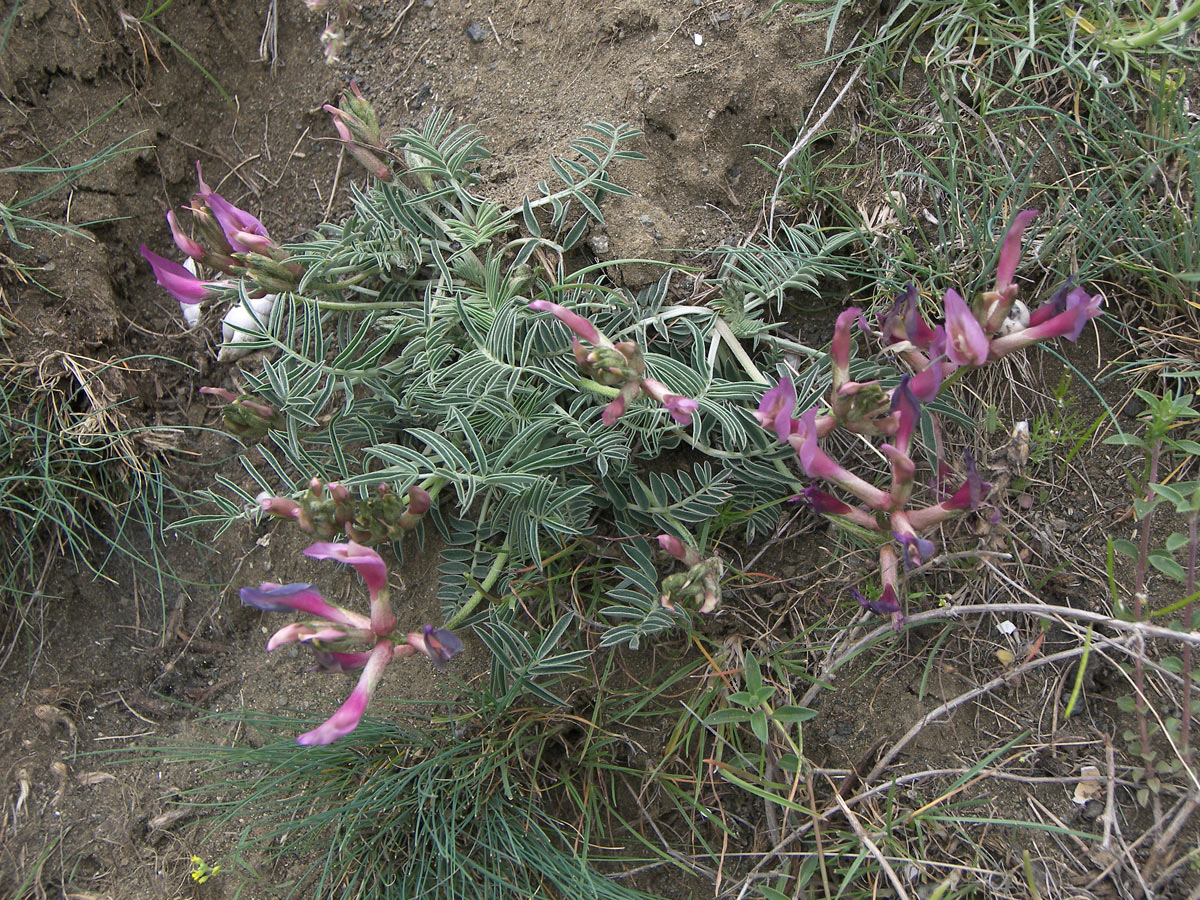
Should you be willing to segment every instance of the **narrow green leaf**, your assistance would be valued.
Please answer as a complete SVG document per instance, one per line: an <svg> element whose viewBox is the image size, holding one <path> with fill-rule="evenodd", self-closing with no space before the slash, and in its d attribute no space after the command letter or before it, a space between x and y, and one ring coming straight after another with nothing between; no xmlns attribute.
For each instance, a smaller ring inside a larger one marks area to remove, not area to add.
<svg viewBox="0 0 1200 900"><path fill-rule="evenodd" d="M751 717L750 722L751 729L761 743L766 744L769 736L768 729L768 722L765 711L759 709L754 711Z"/></svg>
<svg viewBox="0 0 1200 900"><path fill-rule="evenodd" d="M528 232L535 237L541 237L541 228L534 214L527 197L522 200L522 215L525 227Z"/></svg>
<svg viewBox="0 0 1200 900"><path fill-rule="evenodd" d="M1182 566L1164 550L1154 550L1149 553L1149 562L1162 573L1175 580L1181 582L1186 581L1186 572Z"/></svg>
<svg viewBox="0 0 1200 900"><path fill-rule="evenodd" d="M775 709L772 714L775 719L785 723L800 723L809 721L817 716L817 710L805 707L794 705L786 705Z"/></svg>
<svg viewBox="0 0 1200 900"><path fill-rule="evenodd" d="M744 662L743 676L747 692L754 694L762 688L762 681L761 672L759 664L751 652L747 651L745 655Z"/></svg>
<svg viewBox="0 0 1200 900"><path fill-rule="evenodd" d="M709 725L730 724L743 723L749 721L752 714L749 710L731 708L725 708L714 712L705 718L705 724Z"/></svg>

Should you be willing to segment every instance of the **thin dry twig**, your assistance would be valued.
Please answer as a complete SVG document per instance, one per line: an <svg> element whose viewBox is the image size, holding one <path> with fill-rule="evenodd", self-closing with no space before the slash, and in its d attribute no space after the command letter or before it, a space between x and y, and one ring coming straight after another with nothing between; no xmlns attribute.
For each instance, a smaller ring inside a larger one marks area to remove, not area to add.
<svg viewBox="0 0 1200 900"><path fill-rule="evenodd" d="M1026 673L1042 666L1075 658L1082 655L1084 647L1076 647L1030 661L1012 669L978 687L961 694L931 711L916 722L881 758L872 770L864 779L864 783L868 784L876 779L911 741L917 737L926 726L975 698L989 692Z"/></svg>
<svg viewBox="0 0 1200 900"><path fill-rule="evenodd" d="M779 173L771 195L768 211L768 235L774 231L775 208L788 165L795 157L812 139L829 118L861 75L866 62L862 62L857 66L839 92L815 123L801 135L797 139L778 164ZM826 84L830 83L840 67L840 60ZM824 93L824 87L817 99ZM857 38L857 33L850 46ZM844 55L842 60L848 57Z"/></svg>
<svg viewBox="0 0 1200 900"><path fill-rule="evenodd" d="M901 880L882 852L866 833L854 812L849 807L846 803L835 791L833 797L858 838L880 865L887 876L898 896L904 900L909 900L909 896Z"/></svg>

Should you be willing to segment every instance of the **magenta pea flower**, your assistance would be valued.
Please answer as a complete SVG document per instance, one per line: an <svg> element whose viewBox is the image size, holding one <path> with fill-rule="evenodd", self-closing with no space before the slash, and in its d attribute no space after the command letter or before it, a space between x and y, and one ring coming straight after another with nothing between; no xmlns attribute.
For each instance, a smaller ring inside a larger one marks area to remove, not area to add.
<svg viewBox="0 0 1200 900"><path fill-rule="evenodd" d="M1030 318L1030 327L993 339L990 347L991 359L998 359L1014 351L1053 337L1064 337L1073 342L1077 340L1088 321L1101 315L1104 298L1102 294L1089 296L1083 289L1076 287L1067 293L1062 311L1057 312L1057 299L1035 311Z"/></svg>
<svg viewBox="0 0 1200 900"><path fill-rule="evenodd" d="M331 114L334 126L342 143L355 159L371 174L381 181L390 181L392 177L389 165L374 152L355 139L350 123L357 125L358 121L344 111L327 103L322 108ZM330 46L335 42L331 39ZM336 48L333 53L336 57Z"/></svg>
<svg viewBox="0 0 1200 900"><path fill-rule="evenodd" d="M195 196L205 204L217 221L234 252L250 252L255 249L238 240L239 232L270 242L270 237L264 225L250 213L235 206L214 191L208 190L201 180L202 190Z"/></svg>
<svg viewBox="0 0 1200 900"><path fill-rule="evenodd" d="M1016 292L1013 280L1021 252L1021 245L1023 233L1028 225L1040 213L1036 210L1029 209L1018 213L1004 239L998 261L996 285L994 289L996 293L1005 296L1010 295L1015 297Z"/></svg>
<svg viewBox="0 0 1200 900"><path fill-rule="evenodd" d="M803 470L811 478L817 478L837 484L856 496L873 509L886 510L892 507L892 496L850 472L833 461L818 445L817 407L813 406L800 417L796 433L789 437L788 441L796 451Z"/></svg>
<svg viewBox="0 0 1200 900"><path fill-rule="evenodd" d="M851 333L851 326L855 319L861 317L861 310L857 307L851 307L842 311L837 318L830 350L830 356L833 390L837 391L841 386L850 380L849 363L853 341Z"/></svg>
<svg viewBox="0 0 1200 900"><path fill-rule="evenodd" d="M549 312L580 338L595 346L604 344L599 331L591 321L559 304L542 299L536 299L528 303L528 309L539 312Z"/></svg>
<svg viewBox="0 0 1200 900"><path fill-rule="evenodd" d="M354 567L368 588L371 606L371 627L374 632L381 635L389 634L395 628L396 620L390 606L387 589L387 572L385 563L376 551L352 541L344 543L319 542L310 545L303 553L313 559L331 559L345 563Z"/></svg>
<svg viewBox="0 0 1200 900"><path fill-rule="evenodd" d="M900 611L898 599L894 588L888 584L884 589L880 596L877 600L869 600L855 588L849 588L850 595L862 608L881 616L889 616Z"/></svg>
<svg viewBox="0 0 1200 900"><path fill-rule="evenodd" d="M303 552L309 557L322 560L331 559L351 565L363 579L373 599L386 588L387 580L386 565L378 553L369 548L351 541L346 543L318 542L311 545ZM342 488L341 484L331 483L329 489Z"/></svg>
<svg viewBox="0 0 1200 900"><path fill-rule="evenodd" d="M463 649L463 645L460 639L450 631L425 625L421 632L413 632L408 634L407 638L408 646L428 657L437 670L444 670L448 661Z"/></svg>
<svg viewBox="0 0 1200 900"><path fill-rule="evenodd" d="M949 359L958 365L981 366L988 360L989 340L982 327L962 297L952 289L948 289L944 295L945 323L947 338L946 352Z"/></svg>
<svg viewBox="0 0 1200 900"><path fill-rule="evenodd" d="M982 480L972 456L968 451L965 455L966 479L953 495L941 503L921 509L912 510L907 513L908 520L915 531L922 532L961 512L976 509L987 495L991 488L991 484Z"/></svg>
<svg viewBox="0 0 1200 900"><path fill-rule="evenodd" d="M177 246L184 254L193 259L199 261L203 260L206 254L206 250L201 244L190 237L181 227L175 214L174 210L169 210L166 216L173 238Z"/></svg>
<svg viewBox="0 0 1200 900"><path fill-rule="evenodd" d="M677 424L688 426L692 421L692 414L698 410L698 404L697 400L670 393L665 385L652 378L644 378L641 382L641 387L643 391L663 406Z"/></svg>
<svg viewBox="0 0 1200 900"><path fill-rule="evenodd" d="M902 549L902 560L906 570L914 566L919 565L932 557L935 551L933 542L918 535L908 515L900 510L891 515L891 523L893 527L892 536Z"/></svg>
<svg viewBox="0 0 1200 900"><path fill-rule="evenodd" d="M797 397L794 385L789 378L782 378L775 386L766 392L760 402L758 409L753 414L759 423L765 428L774 430L780 442L786 442L798 424L792 417Z"/></svg>
<svg viewBox="0 0 1200 900"><path fill-rule="evenodd" d="M326 745L348 734L357 728L384 670L392 658L392 643L381 640L371 651L357 685L339 709L319 727L298 736L297 743L303 746Z"/></svg>
<svg viewBox="0 0 1200 900"><path fill-rule="evenodd" d="M313 649L319 668L341 672L363 669L358 684L336 713L317 728L298 737L301 745L327 744L355 730L385 668L394 659L422 652L440 669L463 648L461 640L448 630L425 626L422 631L409 633L401 644L394 639L396 621L388 601L387 570L383 561L376 552L354 542L342 543L314 543L304 552L312 558L338 560L354 567L366 583L371 597L370 618L328 603L310 584L263 584L258 588L242 588L240 593L243 603L268 612L298 610L314 617L314 621L292 623L276 631L267 644L268 651L290 642L301 642ZM351 651L354 642L370 644L368 651Z"/></svg>
<svg viewBox="0 0 1200 900"><path fill-rule="evenodd" d="M934 331L926 322L919 309L919 296L914 284L910 283L906 284L904 293L894 299L892 305L886 313L879 316L878 321L882 339L885 346L906 342L923 351L928 350L934 336Z"/></svg>
<svg viewBox="0 0 1200 900"><path fill-rule="evenodd" d="M661 534L656 537L660 547L665 552L687 565L692 566L698 565L702 559L698 550L683 543L678 537L667 534Z"/></svg>
<svg viewBox="0 0 1200 900"><path fill-rule="evenodd" d="M213 295L213 290L220 282L202 280L184 267L149 250L143 243L140 247L141 254L151 266L156 278L157 283L182 304L193 305L201 302Z"/></svg>
<svg viewBox="0 0 1200 900"><path fill-rule="evenodd" d="M332 628L319 628L303 623L292 623L276 631L268 641L266 649L271 651L287 643L299 642L307 644L338 641L351 636L349 631Z"/></svg>
<svg viewBox="0 0 1200 900"><path fill-rule="evenodd" d="M819 515L837 516L868 530L878 530L879 526L874 516L860 507L851 506L813 484L808 486L792 500L804 500Z"/></svg>
<svg viewBox="0 0 1200 900"><path fill-rule="evenodd" d="M920 418L920 404L911 387L912 376L904 375L893 392L889 412L897 414L897 427L893 439L896 448L902 453L908 453L912 433Z"/></svg>
<svg viewBox="0 0 1200 900"><path fill-rule="evenodd" d="M930 357L926 366L912 376L909 386L914 397L922 403L929 403L937 396L944 378L949 374L946 370L948 367L946 353L946 332L944 326L938 325L934 330L934 335L929 348Z"/></svg>
<svg viewBox="0 0 1200 900"><path fill-rule="evenodd" d="M296 583L284 585L264 583L258 588L242 588L239 592L242 603L266 612L280 612L295 610L357 630L366 630L371 628L370 620L362 615L328 603L312 585L307 583Z"/></svg>

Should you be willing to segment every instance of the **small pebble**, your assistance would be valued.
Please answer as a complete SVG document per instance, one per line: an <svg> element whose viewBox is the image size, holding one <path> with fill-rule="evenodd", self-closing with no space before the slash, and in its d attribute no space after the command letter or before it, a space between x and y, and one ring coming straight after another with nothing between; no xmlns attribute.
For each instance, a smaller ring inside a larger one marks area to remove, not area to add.
<svg viewBox="0 0 1200 900"><path fill-rule="evenodd" d="M487 39L488 33L487 27L479 23L472 23L466 27L465 32L469 38L474 43L479 43L483 42Z"/></svg>

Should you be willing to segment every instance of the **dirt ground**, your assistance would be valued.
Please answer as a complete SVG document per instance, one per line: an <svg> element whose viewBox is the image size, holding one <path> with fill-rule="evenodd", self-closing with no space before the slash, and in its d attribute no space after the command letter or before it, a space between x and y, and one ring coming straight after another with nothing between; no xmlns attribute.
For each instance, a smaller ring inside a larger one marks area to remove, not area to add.
<svg viewBox="0 0 1200 900"><path fill-rule="evenodd" d="M798 27L785 14L762 21L769 4L734 0L629 0L601 5L570 0L447 0L363 5L350 19L342 62L327 66L318 39L326 20L297 1L176 0L147 27L115 0L23 0L0 58L0 152L7 167L43 156L68 164L132 134L135 149L90 172L40 210L47 218L79 225L82 238L27 234L32 250L6 246L2 252L33 268L45 289L10 278L2 283L4 314L17 325L3 340L3 353L21 362L67 353L94 360L153 354L126 377L127 414L150 426L220 426L216 407L198 394L200 385L235 386L237 367L216 362L211 323L190 332L136 250L142 242L166 256L173 249L163 213L188 202L198 160L214 189L261 219L277 239L296 238L324 218L338 219L359 171L341 153L323 106L356 79L376 109L385 131L418 123L434 108L450 108L485 134L492 152L481 189L512 203L548 173L544 162L592 121L634 122L645 131L642 162L624 164L614 173L635 195L606 208L607 230L589 242L598 258L675 259L674 248L714 246L754 229L770 180L753 143L784 147L808 115L831 67L799 67L822 56L824 26ZM238 889L231 878L196 886L187 878L189 856L218 854L222 847L197 846L198 822L170 818L171 800L195 772L151 758L132 766L107 752L196 738L193 708L332 711L349 686L338 678L314 679L296 654L262 652L268 618L238 605L233 587L265 580L317 582L335 596L354 596L355 581L326 563L301 562L296 534L244 526L206 544L175 535L171 563L186 582L163 595L156 583L118 562L101 579L79 578L57 565L42 589L47 601L35 648L15 655L0 678L0 896L123 898L227 897ZM830 714L811 732L816 758L841 766L912 717L914 696L931 705L922 672L906 672L882 684L869 678L840 698L857 697L869 714ZM205 487L235 448L213 433L193 433L165 458L183 487ZM436 616L432 579L419 563L405 567L402 613L430 621ZM963 725L987 729L995 722L955 720L928 736L928 759L965 757L970 741L937 743ZM1083 496L1073 530L1112 515L1122 500ZM440 687L414 665L403 690L415 696L434 696ZM0 172L3 198L26 196L41 184ZM1011 715L1033 715L1044 697L1042 687L1017 695ZM260 60L260 39L270 11L278 15L273 59ZM779 590L800 585L797 561L781 560ZM621 274L632 285L653 277L649 267L629 266ZM958 683L981 674L951 665L939 674ZM471 647L462 672L481 665L479 646Z"/></svg>

